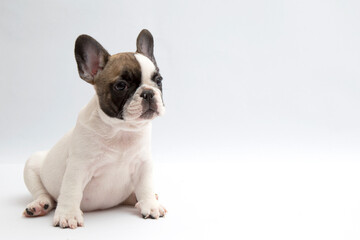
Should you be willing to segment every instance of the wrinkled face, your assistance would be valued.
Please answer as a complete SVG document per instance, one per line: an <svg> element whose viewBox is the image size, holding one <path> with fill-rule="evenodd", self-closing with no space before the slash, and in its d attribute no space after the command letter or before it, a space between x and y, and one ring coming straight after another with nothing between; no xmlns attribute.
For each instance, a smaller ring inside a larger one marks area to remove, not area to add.
<svg viewBox="0 0 360 240"><path fill-rule="evenodd" d="M162 99L162 78L157 68L149 58L140 53L120 53L110 57L103 71L95 78L94 84L98 96L101 109L110 117L114 117L128 121L133 121L150 120L164 113L164 105Z"/></svg>
<svg viewBox="0 0 360 240"><path fill-rule="evenodd" d="M94 85L102 111L110 117L121 119L127 121L147 121L163 114L165 110L162 97L162 79L153 54L153 38L150 32L146 30L142 30L137 39L137 51L134 53L120 53L111 56L96 40L86 35L79 36L75 44L75 56L77 63L80 77L86 81Z"/></svg>

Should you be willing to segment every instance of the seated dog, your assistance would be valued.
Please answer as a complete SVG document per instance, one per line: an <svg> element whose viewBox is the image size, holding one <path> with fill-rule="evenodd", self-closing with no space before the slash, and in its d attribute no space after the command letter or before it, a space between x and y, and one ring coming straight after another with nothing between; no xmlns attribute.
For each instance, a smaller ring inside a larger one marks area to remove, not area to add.
<svg viewBox="0 0 360 240"><path fill-rule="evenodd" d="M166 210L158 201L153 188L152 179L151 143L151 122L154 118L163 114L165 110L162 97L162 79L153 54L153 38L149 30L142 30L137 39L137 49L135 53L128 52L111 55L92 37L85 35L78 36L75 45L75 56L80 77L95 87L96 94L80 112L75 127L66 134L51 150L35 153L27 160L24 171L25 184L35 199L26 208L23 214L27 217L43 216L56 207L53 223L55 226L75 228L83 225L83 211L89 211L114 207L122 203L133 204L139 209L144 218L158 218L165 215Z"/></svg>

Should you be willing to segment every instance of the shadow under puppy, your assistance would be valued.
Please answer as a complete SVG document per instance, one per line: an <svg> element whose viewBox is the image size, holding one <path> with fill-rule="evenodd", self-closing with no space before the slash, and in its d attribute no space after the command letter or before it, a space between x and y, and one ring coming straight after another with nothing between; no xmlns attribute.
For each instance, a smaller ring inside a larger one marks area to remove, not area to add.
<svg viewBox="0 0 360 240"><path fill-rule="evenodd" d="M140 33L137 39L137 50L134 54L129 52L111 55L92 37L85 35L78 36L75 45L75 53L79 74L82 79L94 86L96 93L87 106L80 111L75 127L62 138L51 150L35 153L27 160L24 171L25 184L33 196L34 201L29 204L24 212L24 216L31 217L44 215L57 206L53 222L54 226L75 228L83 225L83 211L111 208L122 203L133 204L139 209L144 218L158 218L165 215L166 210L158 201L153 189L152 179L151 142L151 122L154 118L163 114L165 110L162 98L162 79L153 54L153 38L150 32L144 29Z"/></svg>

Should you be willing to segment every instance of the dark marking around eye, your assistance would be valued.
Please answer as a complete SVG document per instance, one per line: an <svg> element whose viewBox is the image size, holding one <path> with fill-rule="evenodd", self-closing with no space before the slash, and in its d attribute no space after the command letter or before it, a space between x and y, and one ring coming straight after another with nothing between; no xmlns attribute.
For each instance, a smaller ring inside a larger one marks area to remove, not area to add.
<svg viewBox="0 0 360 240"><path fill-rule="evenodd" d="M122 79L126 81L131 81L132 78L131 73L127 72L129 71L124 71L121 75L121 79Z"/></svg>
<svg viewBox="0 0 360 240"><path fill-rule="evenodd" d="M107 64L108 71L103 71L103 73L96 83L96 87L100 105L101 109L110 117L114 117L116 118L123 119L123 109L126 102L129 98L131 98L141 84L141 68L133 53L120 53L115 57L109 60ZM111 80L115 77L113 76L117 76L115 80ZM115 88L115 84L120 84L118 85Z"/></svg>
<svg viewBox="0 0 360 240"><path fill-rule="evenodd" d="M156 81L154 80L159 76L160 76L159 72L157 71L153 73L151 79L152 81Z"/></svg>
<svg viewBox="0 0 360 240"><path fill-rule="evenodd" d="M159 72L154 72L151 78L153 82L155 82L158 86L160 89L161 91L162 83L162 79L163 79L160 74Z"/></svg>

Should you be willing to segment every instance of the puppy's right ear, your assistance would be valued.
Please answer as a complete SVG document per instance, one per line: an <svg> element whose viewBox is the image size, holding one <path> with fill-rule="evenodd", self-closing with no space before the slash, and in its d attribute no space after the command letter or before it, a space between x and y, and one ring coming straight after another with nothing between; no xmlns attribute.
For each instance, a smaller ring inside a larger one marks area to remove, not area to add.
<svg viewBox="0 0 360 240"><path fill-rule="evenodd" d="M87 35L80 35L77 39L75 43L75 57L77 62L78 70L80 77L84 80L89 83L94 84L94 79L97 74L104 68L108 60L110 55L96 40L91 37Z"/></svg>

